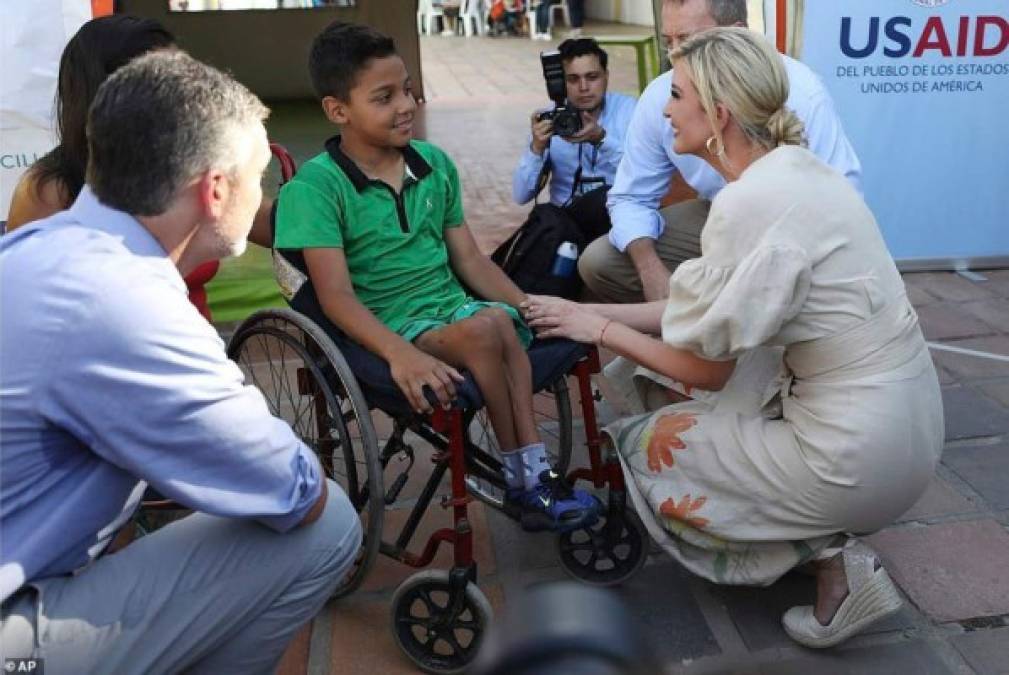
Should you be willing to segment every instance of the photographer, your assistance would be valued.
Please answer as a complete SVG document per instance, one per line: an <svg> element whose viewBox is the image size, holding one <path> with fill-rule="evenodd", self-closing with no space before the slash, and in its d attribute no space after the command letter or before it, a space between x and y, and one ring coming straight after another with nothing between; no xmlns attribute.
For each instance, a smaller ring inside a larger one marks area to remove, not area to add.
<svg viewBox="0 0 1009 675"><path fill-rule="evenodd" d="M555 99L555 104L571 109L577 117L556 121L555 116L564 114L561 107L548 113L537 111L531 115L531 138L513 175L513 198L519 204L526 204L535 197L540 187L540 177L545 167L551 174L549 184L550 202L557 206L564 206L583 194L612 184L623 152L624 138L636 101L630 96L608 92L607 53L591 38L567 39L558 47L563 67L565 101ZM582 127L569 135L562 135L563 127L578 126ZM600 217L606 219L605 206L600 198Z"/></svg>
<svg viewBox="0 0 1009 675"><path fill-rule="evenodd" d="M667 297L669 276L682 261L700 256L700 236L712 199L726 184L714 167L699 158L674 152L675 131L662 112L669 101L673 73L669 70L655 79L643 92L626 136L626 150L608 196L608 207L613 226L608 236L593 242L579 258L579 274L594 296L605 302L626 303L657 300ZM782 56L790 84L788 106L804 124L808 148L833 169L845 176L858 191L862 170L857 155L847 139L832 100L820 79L804 63ZM747 26L747 0L663 0L661 10L661 33L667 45L673 49L693 34L719 26ZM677 172L698 197L677 203L660 210L660 205Z"/></svg>

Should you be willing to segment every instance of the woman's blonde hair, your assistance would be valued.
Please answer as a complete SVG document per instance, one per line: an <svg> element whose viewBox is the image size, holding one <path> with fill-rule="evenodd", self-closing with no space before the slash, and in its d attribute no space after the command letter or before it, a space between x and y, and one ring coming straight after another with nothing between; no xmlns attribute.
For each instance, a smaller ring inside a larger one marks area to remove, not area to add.
<svg viewBox="0 0 1009 675"><path fill-rule="evenodd" d="M805 145L803 122L785 105L789 92L788 76L781 57L763 37L745 28L735 27L721 27L704 31L693 36L671 53L670 58L687 67L702 106L712 125L718 148L724 148L724 140L717 125L716 104L721 103L729 110L738 125L750 140L768 150L784 145Z"/></svg>

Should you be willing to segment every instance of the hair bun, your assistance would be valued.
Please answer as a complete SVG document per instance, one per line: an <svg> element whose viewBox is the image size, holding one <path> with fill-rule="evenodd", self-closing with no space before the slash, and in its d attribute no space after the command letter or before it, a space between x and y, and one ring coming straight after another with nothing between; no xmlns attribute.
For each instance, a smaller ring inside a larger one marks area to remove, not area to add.
<svg viewBox="0 0 1009 675"><path fill-rule="evenodd" d="M787 145L805 145L804 126L801 120L789 108L782 106L768 118L766 125L769 135L774 146Z"/></svg>

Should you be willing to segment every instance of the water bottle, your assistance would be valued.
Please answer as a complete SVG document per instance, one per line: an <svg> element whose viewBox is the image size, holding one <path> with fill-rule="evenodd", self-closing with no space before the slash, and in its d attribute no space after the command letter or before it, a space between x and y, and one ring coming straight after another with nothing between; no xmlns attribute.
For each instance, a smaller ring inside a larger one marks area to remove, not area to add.
<svg viewBox="0 0 1009 675"><path fill-rule="evenodd" d="M571 242L565 241L559 245L556 254L551 273L553 276L565 278L573 276L575 272L578 253L577 246Z"/></svg>

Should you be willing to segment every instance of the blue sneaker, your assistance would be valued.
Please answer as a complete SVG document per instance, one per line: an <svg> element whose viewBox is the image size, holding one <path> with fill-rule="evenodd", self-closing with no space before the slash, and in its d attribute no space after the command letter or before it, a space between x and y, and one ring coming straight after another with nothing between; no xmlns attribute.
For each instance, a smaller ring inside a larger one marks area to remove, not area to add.
<svg viewBox="0 0 1009 675"><path fill-rule="evenodd" d="M565 532L590 526L596 522L602 506L598 499L584 490L572 488L563 477L551 470L541 472L539 484L530 490L520 489L510 489L506 491L504 506L505 513L520 522L523 529L532 532L550 530L557 532Z"/></svg>

